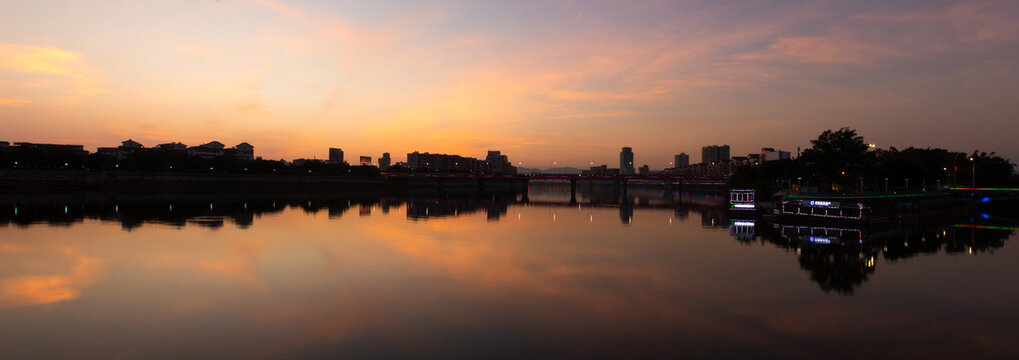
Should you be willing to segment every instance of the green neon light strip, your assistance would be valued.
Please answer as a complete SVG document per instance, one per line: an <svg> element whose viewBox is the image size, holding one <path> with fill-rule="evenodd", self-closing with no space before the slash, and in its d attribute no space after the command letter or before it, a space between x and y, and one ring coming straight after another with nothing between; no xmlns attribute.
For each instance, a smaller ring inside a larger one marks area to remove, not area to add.
<svg viewBox="0 0 1019 360"><path fill-rule="evenodd" d="M1014 231L1019 230L1019 227L992 226L962 224L958 224L953 227L964 228L982 229L1003 230L1009 230Z"/></svg>
<svg viewBox="0 0 1019 360"><path fill-rule="evenodd" d="M789 198L802 199L873 199L892 198L913 197L936 196L942 194L932 193L930 194L912 194L890 195L878 195L856 196L820 196L798 195L790 195Z"/></svg>
<svg viewBox="0 0 1019 360"><path fill-rule="evenodd" d="M962 187L953 187L949 190L964 191L1019 191L1019 188L982 188Z"/></svg>

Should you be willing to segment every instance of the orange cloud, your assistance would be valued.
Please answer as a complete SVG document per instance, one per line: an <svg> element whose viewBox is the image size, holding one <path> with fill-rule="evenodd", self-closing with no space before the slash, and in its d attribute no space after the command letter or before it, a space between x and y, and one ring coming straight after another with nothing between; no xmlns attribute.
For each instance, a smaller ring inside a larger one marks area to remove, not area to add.
<svg viewBox="0 0 1019 360"><path fill-rule="evenodd" d="M62 75L72 73L76 63L80 60L80 56L73 52L55 48L30 46L15 44L0 44L0 68L19 72L38 73Z"/></svg>
<svg viewBox="0 0 1019 360"><path fill-rule="evenodd" d="M609 118L630 116L634 114L634 112L626 111L618 111L614 112L609 112L587 113L575 113L569 114L548 116L549 119L575 119L598 118Z"/></svg>
<svg viewBox="0 0 1019 360"><path fill-rule="evenodd" d="M41 79L34 78L30 82L22 84L22 88L43 88L50 92L45 97L56 97L64 102L73 103L80 102L83 97L105 92L98 75L98 71L86 65L83 60L81 55L75 52L51 47L45 47L6 43L0 45L0 69L18 73L34 74L38 76L49 77ZM0 72L0 80L4 74ZM59 79L54 82L53 78Z"/></svg>
<svg viewBox="0 0 1019 360"><path fill-rule="evenodd" d="M0 105L8 105L27 104L34 103L34 101L12 98L0 98Z"/></svg>

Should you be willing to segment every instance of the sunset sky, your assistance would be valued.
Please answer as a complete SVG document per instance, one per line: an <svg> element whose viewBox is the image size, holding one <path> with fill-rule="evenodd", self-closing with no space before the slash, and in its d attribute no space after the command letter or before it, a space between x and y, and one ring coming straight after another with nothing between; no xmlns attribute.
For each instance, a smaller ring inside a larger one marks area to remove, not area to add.
<svg viewBox="0 0 1019 360"><path fill-rule="evenodd" d="M773 147L794 152L825 129L849 126L880 147L932 146L959 151L990 150L1019 163L1019 1L591 1L537 1L125 0L0 0L0 140L83 144L90 151L131 138L147 146L178 140L193 146L216 139L230 146L245 141L255 145L256 156L275 159L327 157L327 147L342 147L348 158L392 153L397 162L413 150L483 157L486 150L500 150L525 167L617 165L620 146L632 146L636 164L664 168L679 151L699 162L701 145L730 144L734 156Z"/></svg>

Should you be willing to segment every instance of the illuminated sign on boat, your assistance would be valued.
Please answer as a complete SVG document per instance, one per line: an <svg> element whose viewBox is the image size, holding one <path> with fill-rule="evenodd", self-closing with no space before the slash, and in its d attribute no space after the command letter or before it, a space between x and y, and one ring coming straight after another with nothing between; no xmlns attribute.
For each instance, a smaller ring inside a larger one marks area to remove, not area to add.
<svg viewBox="0 0 1019 360"><path fill-rule="evenodd" d="M811 200L809 204L812 206L831 206L832 202L828 201Z"/></svg>
<svg viewBox="0 0 1019 360"><path fill-rule="evenodd" d="M831 244L831 240L828 238L824 237L820 237L810 236L808 240L812 243L819 244Z"/></svg>

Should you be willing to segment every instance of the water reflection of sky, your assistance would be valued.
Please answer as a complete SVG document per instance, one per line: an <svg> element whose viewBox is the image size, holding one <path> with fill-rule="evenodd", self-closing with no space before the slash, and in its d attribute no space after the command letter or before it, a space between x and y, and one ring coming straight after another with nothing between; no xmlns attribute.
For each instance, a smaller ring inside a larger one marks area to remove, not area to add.
<svg viewBox="0 0 1019 360"><path fill-rule="evenodd" d="M150 218L124 232L124 221L88 213L64 227L41 224L0 227L0 329L0 354L7 358L76 358L89 353L99 358L430 357L753 357L816 358L837 349L845 357L1010 358L1019 354L1012 341L1019 331L1016 311L1019 253L1004 245L1015 233L987 237L984 229L947 227L943 241L928 232L869 234L875 246L814 246L771 226L756 226L752 238L732 236L728 214L711 210L711 197L688 198L680 208L613 204L552 206L531 195L532 205L478 198L464 199L391 197L387 200L335 199L284 202L278 209L240 217L206 213L199 221ZM863 265L866 285L851 285L851 297L836 287L859 273L839 274L841 263L851 270ZM969 251L950 252L951 246L967 243L984 238L999 240L970 256ZM857 253L876 262L869 273ZM623 225L621 210L633 212L629 224ZM245 208L225 200L223 206ZM424 207L429 216L415 216ZM836 286L823 292L825 282Z"/></svg>

